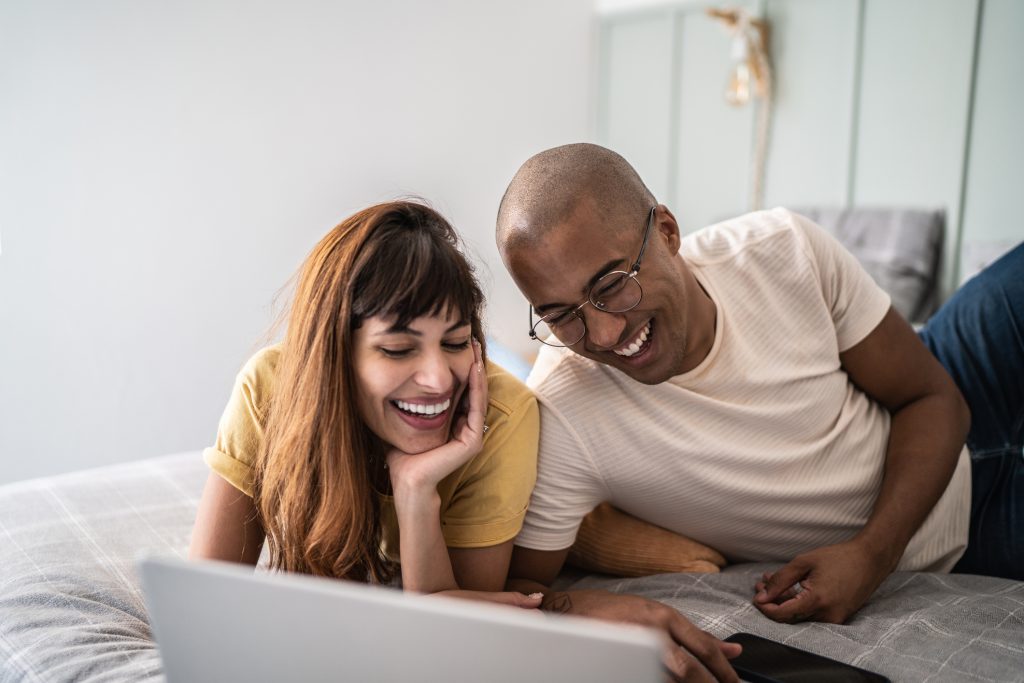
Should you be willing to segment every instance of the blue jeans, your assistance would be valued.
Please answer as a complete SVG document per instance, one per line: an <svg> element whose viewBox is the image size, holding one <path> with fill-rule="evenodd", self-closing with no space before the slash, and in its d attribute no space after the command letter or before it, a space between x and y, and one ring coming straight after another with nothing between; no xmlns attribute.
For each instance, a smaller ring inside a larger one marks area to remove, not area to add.
<svg viewBox="0 0 1024 683"><path fill-rule="evenodd" d="M960 389L970 408L971 425L967 440L972 462L972 493L969 547L953 571L1004 577L1024 580L1024 244L1020 244L961 287L929 321L918 335L947 370Z"/></svg>

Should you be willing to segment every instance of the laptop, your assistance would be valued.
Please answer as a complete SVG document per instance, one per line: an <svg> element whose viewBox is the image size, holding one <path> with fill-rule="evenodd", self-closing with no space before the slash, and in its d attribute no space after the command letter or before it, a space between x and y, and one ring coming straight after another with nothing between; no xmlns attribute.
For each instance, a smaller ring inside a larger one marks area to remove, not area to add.
<svg viewBox="0 0 1024 683"><path fill-rule="evenodd" d="M569 616L561 616L461 599L410 594L389 588L300 575L256 573L249 567L219 562L148 558L139 563L145 599L168 683L291 681L380 681L560 683L571 681L658 683L663 680L660 639L655 631L643 627L613 624Z"/></svg>

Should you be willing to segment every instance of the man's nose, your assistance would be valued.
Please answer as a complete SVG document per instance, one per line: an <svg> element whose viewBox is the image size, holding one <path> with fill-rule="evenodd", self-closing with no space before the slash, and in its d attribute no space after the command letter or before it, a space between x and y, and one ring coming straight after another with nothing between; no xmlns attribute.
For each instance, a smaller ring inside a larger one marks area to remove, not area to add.
<svg viewBox="0 0 1024 683"><path fill-rule="evenodd" d="M587 346L599 350L608 350L614 348L620 341L626 325L626 318L620 313L610 313L601 311L591 306L585 312L585 321L587 332Z"/></svg>

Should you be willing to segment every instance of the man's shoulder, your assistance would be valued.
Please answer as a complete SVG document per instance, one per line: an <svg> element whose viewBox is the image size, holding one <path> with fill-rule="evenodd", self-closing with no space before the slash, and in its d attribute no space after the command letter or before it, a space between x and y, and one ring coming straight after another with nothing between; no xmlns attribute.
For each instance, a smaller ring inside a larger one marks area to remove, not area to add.
<svg viewBox="0 0 1024 683"><path fill-rule="evenodd" d="M537 356L526 379L526 384L535 391L549 380L558 367L572 355L566 347L553 347L545 345L540 345Z"/></svg>
<svg viewBox="0 0 1024 683"><path fill-rule="evenodd" d="M580 391L589 392L597 385L607 382L609 367L583 357L564 347L552 347L544 345L540 350L526 382L539 398L551 400L557 397L575 394Z"/></svg>
<svg viewBox="0 0 1024 683"><path fill-rule="evenodd" d="M689 234L683 238L680 251L689 262L699 265L709 265L734 259L752 250L790 248L796 245L802 245L804 240L798 215L787 209L778 207L773 209L752 212L713 224Z"/></svg>

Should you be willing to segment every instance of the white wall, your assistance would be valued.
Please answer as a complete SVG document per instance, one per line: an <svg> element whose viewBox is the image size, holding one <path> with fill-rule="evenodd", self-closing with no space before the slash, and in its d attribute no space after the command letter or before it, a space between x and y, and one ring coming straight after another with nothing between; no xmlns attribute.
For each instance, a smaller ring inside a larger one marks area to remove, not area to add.
<svg viewBox="0 0 1024 683"><path fill-rule="evenodd" d="M765 172L765 205L944 209L946 213L945 264L940 284L947 295L967 275L1024 238L1019 212L1020 160L1024 153L1024 94L1016 85L1024 74L1024 1L1011 0L733 0L727 4L746 8L770 22L775 90ZM672 207L684 230L693 230L748 210L756 107L732 108L722 98L730 66L730 38L722 26L704 13L716 0L598 0L600 20L597 137L632 161L656 195Z"/></svg>
<svg viewBox="0 0 1024 683"><path fill-rule="evenodd" d="M204 447L211 442L235 373L271 323L271 300L318 238L344 216L369 203L412 192L427 197L457 225L482 263L492 334L524 350L526 308L500 263L492 239L496 203L517 165L539 149L591 136L593 0L302 2L287 3L196 0L5 0L0 6L0 452L0 482Z"/></svg>

